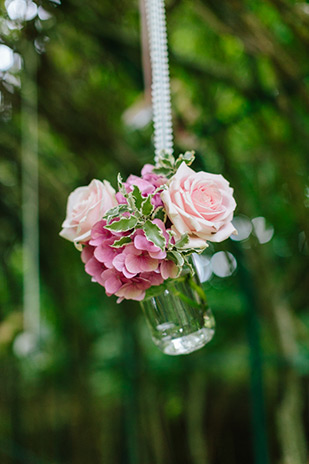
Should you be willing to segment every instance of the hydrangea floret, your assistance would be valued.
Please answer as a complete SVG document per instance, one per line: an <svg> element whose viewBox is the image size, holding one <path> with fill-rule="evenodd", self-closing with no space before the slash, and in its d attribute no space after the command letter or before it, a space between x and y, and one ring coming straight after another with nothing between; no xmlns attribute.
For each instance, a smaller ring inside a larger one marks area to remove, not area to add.
<svg viewBox="0 0 309 464"><path fill-rule="evenodd" d="M91 276L93 281L103 286L108 297L116 294L118 303L126 299L141 301L146 297L155 293L167 279L177 279L185 267L193 273L189 258L192 253L201 253L208 245L207 241L221 241L236 232L231 222L236 205L233 195L233 190L221 175L193 171L190 167L194 159L194 152L187 152L176 159L170 153L161 153L155 166L147 164L142 168L141 176L130 175L124 183L119 173L117 193L107 181L94 180L87 186L76 189L69 197L67 207L67 215L62 227L61 236L73 242L81 252L81 258L85 265L85 271Z"/></svg>

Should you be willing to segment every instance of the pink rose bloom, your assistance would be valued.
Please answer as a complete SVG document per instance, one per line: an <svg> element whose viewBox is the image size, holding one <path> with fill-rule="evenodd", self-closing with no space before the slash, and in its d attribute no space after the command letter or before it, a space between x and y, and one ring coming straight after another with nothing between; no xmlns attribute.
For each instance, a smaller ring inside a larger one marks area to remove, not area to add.
<svg viewBox="0 0 309 464"><path fill-rule="evenodd" d="M231 222L233 217L233 212L236 207L236 203L233 197L233 190L223 176L204 172L195 172L183 162L178 169L176 173L170 180L168 184L168 188L161 193L161 197L165 207L168 216L173 225L172 228L179 237L187 232L190 242L186 247L207 247L206 241L220 242L226 239L232 234L236 232Z"/></svg>
<svg viewBox="0 0 309 464"><path fill-rule="evenodd" d="M94 179L88 186L80 187L74 190L69 196L67 204L67 213L66 218L62 225L60 236L75 243L89 241L91 234L91 229L95 223L102 219L105 213L110 209L118 205L116 198L116 193L108 181L101 181Z"/></svg>

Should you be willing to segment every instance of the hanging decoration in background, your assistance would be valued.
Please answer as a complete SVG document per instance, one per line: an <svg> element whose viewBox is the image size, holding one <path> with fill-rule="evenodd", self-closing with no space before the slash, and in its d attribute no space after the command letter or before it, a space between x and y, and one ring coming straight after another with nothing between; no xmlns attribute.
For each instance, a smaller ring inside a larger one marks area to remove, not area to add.
<svg viewBox="0 0 309 464"><path fill-rule="evenodd" d="M67 206L67 215L62 227L61 236L73 242L80 251L86 272L91 276L93 281L103 286L108 296L116 295L118 304L125 299L141 301L154 343L165 353L171 355L186 354L203 347L214 335L214 319L210 310L207 306L205 294L194 270L194 256L204 251L210 242L221 242L236 232L231 222L236 205L233 195L233 190L222 176L204 172L195 172L190 166L194 160L194 152L187 152L177 157L173 157L173 145L170 89L164 4L162 0L146 0L152 72L152 94L155 152L155 165L147 164L142 169L141 176L130 175L124 183L119 173L117 191L106 181L92 180L88 186L78 188L70 194Z"/></svg>
<svg viewBox="0 0 309 464"><path fill-rule="evenodd" d="M37 99L37 54L31 43L24 42L23 47L24 69L22 76L21 95L22 99L21 122L22 148L21 152L22 164L22 216L23 238L23 332L16 337L14 344L14 351L19 356L26 356L37 351L40 337L40 290L39 267L39 202L38 179L38 132Z"/></svg>

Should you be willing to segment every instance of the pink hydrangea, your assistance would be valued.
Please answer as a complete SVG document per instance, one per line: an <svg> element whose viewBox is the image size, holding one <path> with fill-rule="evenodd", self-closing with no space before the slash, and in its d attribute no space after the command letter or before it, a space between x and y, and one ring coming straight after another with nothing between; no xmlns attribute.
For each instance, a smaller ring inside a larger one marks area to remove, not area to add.
<svg viewBox="0 0 309 464"><path fill-rule="evenodd" d="M101 220L94 225L91 232L91 237L88 243L84 247L81 256L82 260L85 264L85 269L88 274L92 276L92 280L103 286L108 296L115 294L118 298L117 302L127 299L131 299L139 301L145 297L145 293L148 288L162 284L164 280L177 275L178 269L174 262L166 259L166 250L163 251L152 242L147 239L143 230L137 230L132 237L132 241L128 244L122 247L116 248L112 246L114 243L122 234L110 231L105 228L106 224L106 220ZM161 220L155 219L153 222L160 228L165 239L165 245L168 246L169 236L166 231L164 224Z"/></svg>
<svg viewBox="0 0 309 464"><path fill-rule="evenodd" d="M141 277L135 277L129 280L121 286L115 294L119 297L117 301L118 303L126 299L134 300L139 301L143 300L145 298L146 290L154 284L151 277L148 279ZM163 279L159 282L162 283Z"/></svg>
<svg viewBox="0 0 309 464"><path fill-rule="evenodd" d="M154 168L154 166L150 164L146 164L143 168L141 172L141 177L134 175L130 175L124 184L125 188L128 193L132 191L135 185L139 188L143 196L145 197L155 192L154 191L162 185L166 184L167 180L164 176L160 176L152 172ZM152 204L156 207L164 206L160 196L160 192L157 192L152 199ZM122 194L119 191L116 195L117 202L121 204L125 204L126 200Z"/></svg>

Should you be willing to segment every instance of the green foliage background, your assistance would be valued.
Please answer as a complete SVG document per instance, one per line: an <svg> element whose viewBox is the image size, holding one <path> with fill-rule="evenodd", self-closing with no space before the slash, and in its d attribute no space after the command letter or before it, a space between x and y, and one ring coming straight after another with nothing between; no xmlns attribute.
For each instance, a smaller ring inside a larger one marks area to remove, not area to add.
<svg viewBox="0 0 309 464"><path fill-rule="evenodd" d="M133 113L146 106L141 59L139 13L137 2L122 2L66 0L60 2L36 1L51 15L49 19L34 18L10 29L5 5L1 1L0 40L26 60L37 58L39 141L40 241L42 341L39 351L23 357L17 355L14 343L22 327L21 104L21 90L11 76L27 78L24 68L2 72L0 84L0 203L1 207L0 330L0 464L22 463L63 464L110 463L147 464L208 464L261 463L304 464L308 462L309 396L308 232L309 62L309 3L291 0L180 0L167 1L167 9L176 154L192 148L198 153L195 168L223 174L235 189L238 216L263 217L274 227L274 237L262 245L254 234L242 242L226 241L210 251L226 250L234 254L238 264L236 272L229 278L212 277L204 286L217 321L217 335L204 349L189 356L175 358L162 355L151 342L141 310L135 302L116 305L114 298L107 298L102 288L91 283L85 273L77 250L58 236L68 194L78 186L88 184L92 178L107 179L116 186L116 172L138 174L143 164L153 160L151 124L134 129L127 124L129 107Z"/></svg>

